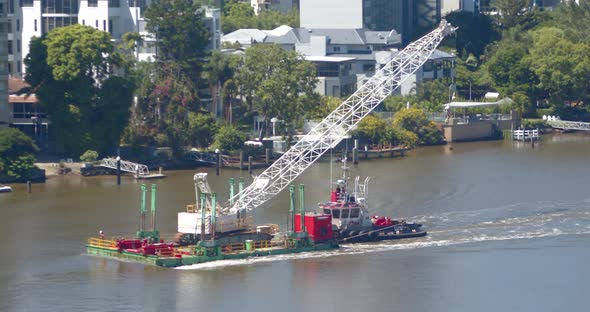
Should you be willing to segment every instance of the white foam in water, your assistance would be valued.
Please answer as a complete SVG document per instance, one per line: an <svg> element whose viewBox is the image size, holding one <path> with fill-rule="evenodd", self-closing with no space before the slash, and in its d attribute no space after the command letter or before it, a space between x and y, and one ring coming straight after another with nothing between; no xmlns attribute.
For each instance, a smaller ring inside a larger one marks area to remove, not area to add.
<svg viewBox="0 0 590 312"><path fill-rule="evenodd" d="M259 263L328 257L414 249L438 247L495 241L531 239L564 235L590 235L590 207L573 203L559 205L543 203L538 204L531 209L525 209L525 204L512 205L499 208L493 213L491 209L481 212L454 212L439 216L423 217L427 222L421 221L427 228L429 235L421 238L358 244L346 244L335 250L311 252L272 256L256 257L240 260L223 260L180 267L176 269L189 270L212 269L230 266L249 265ZM428 230L429 224L440 224L434 230ZM490 214L506 215L502 218L490 218Z"/></svg>

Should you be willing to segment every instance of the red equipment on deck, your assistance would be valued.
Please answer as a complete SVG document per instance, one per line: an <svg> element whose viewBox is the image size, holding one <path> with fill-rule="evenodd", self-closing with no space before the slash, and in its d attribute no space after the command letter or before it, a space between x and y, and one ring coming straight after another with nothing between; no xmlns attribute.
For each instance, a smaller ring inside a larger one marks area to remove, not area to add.
<svg viewBox="0 0 590 312"><path fill-rule="evenodd" d="M306 232L308 232L314 242L320 242L332 239L333 235L332 230L332 219L331 215L323 214L317 214L307 213L304 218L305 224ZM295 218L295 232L301 232L301 215L296 213Z"/></svg>

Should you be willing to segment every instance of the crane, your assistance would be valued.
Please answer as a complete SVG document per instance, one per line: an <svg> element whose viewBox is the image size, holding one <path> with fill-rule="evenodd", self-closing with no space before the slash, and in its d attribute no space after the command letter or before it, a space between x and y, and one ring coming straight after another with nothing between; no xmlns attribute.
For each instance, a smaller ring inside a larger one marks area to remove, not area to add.
<svg viewBox="0 0 590 312"><path fill-rule="evenodd" d="M254 178L253 182L241 192L235 196L234 204L228 209L221 209L221 220L233 220L245 218L246 212L255 209L276 195L288 185L327 151L337 145L345 136L352 129L412 74L425 63L444 38L456 30L446 20L442 20L438 27L429 33L410 44L395 55L364 84L353 94L348 98L262 173ZM227 227L229 231L235 227Z"/></svg>

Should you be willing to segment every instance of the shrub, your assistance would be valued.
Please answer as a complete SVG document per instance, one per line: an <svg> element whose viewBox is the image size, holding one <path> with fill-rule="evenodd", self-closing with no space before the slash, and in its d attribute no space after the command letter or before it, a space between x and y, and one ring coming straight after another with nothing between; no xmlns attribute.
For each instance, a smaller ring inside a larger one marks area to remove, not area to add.
<svg viewBox="0 0 590 312"><path fill-rule="evenodd" d="M95 162L98 158L98 152L91 150L87 150L87 151L83 153L80 157L80 160L83 162L88 163Z"/></svg>

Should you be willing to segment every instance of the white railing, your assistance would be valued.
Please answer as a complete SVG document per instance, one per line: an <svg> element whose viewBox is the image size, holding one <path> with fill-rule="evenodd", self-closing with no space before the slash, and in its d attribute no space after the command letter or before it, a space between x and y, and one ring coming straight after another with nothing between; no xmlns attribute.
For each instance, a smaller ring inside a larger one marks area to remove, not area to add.
<svg viewBox="0 0 590 312"><path fill-rule="evenodd" d="M147 166L142 164L135 163L128 161L120 160L120 170L123 171L133 173L137 176L145 176L149 175L149 171ZM100 166L115 169L117 169L117 158L105 158L101 160Z"/></svg>
<svg viewBox="0 0 590 312"><path fill-rule="evenodd" d="M564 120L552 120L550 121L546 121L551 127L559 129L568 130L575 130L590 131L590 123L588 122L562 121Z"/></svg>
<svg viewBox="0 0 590 312"><path fill-rule="evenodd" d="M538 129L526 130L518 129L520 130L514 130L514 136L513 136L515 140L520 140L524 141L529 140L534 140L539 139L539 131Z"/></svg>

